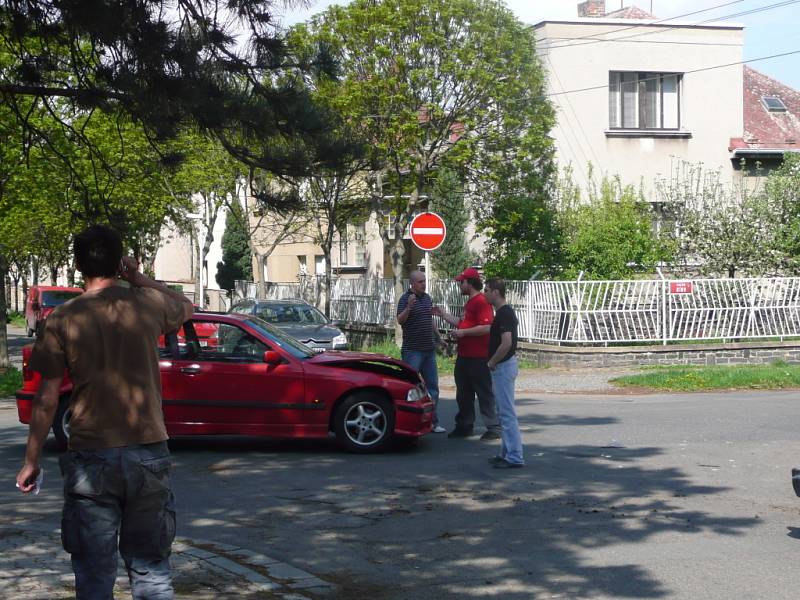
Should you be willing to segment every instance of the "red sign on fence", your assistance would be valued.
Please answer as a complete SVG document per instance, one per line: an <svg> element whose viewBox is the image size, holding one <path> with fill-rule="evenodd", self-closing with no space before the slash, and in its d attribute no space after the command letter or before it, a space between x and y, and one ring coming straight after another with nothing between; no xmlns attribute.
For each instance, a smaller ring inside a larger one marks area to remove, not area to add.
<svg viewBox="0 0 800 600"><path fill-rule="evenodd" d="M693 282L689 281L671 281L670 284L670 294L693 294Z"/></svg>
<svg viewBox="0 0 800 600"><path fill-rule="evenodd" d="M425 251L431 251L436 249L444 242L446 235L446 227L442 218L438 214L427 212L418 215L413 219L410 226L411 232L411 239L417 247Z"/></svg>

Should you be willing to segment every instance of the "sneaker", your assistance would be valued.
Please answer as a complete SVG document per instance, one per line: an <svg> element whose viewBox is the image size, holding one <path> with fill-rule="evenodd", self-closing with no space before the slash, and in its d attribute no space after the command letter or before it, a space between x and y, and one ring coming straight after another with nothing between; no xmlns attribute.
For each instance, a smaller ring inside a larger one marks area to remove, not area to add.
<svg viewBox="0 0 800 600"><path fill-rule="evenodd" d="M456 428L448 434L447 438L465 438L473 436L473 431L471 430L460 429Z"/></svg>
<svg viewBox="0 0 800 600"><path fill-rule="evenodd" d="M432 428L432 432L435 433L445 433L447 430L442 426L437 424Z"/></svg>
<svg viewBox="0 0 800 600"><path fill-rule="evenodd" d="M487 430L480 438L481 441L489 441L498 440L502 438L499 432L492 430Z"/></svg>
<svg viewBox="0 0 800 600"><path fill-rule="evenodd" d="M521 468L525 465L522 463L511 463L504 459L500 459L502 460L492 463L492 467L498 469L510 469Z"/></svg>

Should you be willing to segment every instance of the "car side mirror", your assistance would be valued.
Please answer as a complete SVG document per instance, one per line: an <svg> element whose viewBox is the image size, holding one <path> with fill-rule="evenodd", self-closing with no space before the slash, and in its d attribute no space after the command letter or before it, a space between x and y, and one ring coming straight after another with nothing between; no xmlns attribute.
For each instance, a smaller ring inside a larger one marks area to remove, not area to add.
<svg viewBox="0 0 800 600"><path fill-rule="evenodd" d="M272 350L267 350L264 354L263 361L269 365L275 366L282 363L282 358L280 354L276 351Z"/></svg>

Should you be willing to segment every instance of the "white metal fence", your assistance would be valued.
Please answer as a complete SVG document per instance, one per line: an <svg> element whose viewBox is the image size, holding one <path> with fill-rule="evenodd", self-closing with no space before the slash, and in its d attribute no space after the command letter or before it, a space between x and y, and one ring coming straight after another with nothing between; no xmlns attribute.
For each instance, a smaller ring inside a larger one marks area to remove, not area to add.
<svg viewBox="0 0 800 600"><path fill-rule="evenodd" d="M779 338L800 336L800 278L753 278L743 279L588 281L508 281L506 298L518 314L520 339L542 343L600 345L630 343L663 343L697 340L738 340L756 338ZM331 319L391 326L394 322L396 302L392 279L338 279L331 284ZM318 296L319 284L271 284L260 290L240 286L241 295L276 298L302 297L313 303ZM427 288L435 303L454 315L461 314L464 301L455 282L431 279Z"/></svg>

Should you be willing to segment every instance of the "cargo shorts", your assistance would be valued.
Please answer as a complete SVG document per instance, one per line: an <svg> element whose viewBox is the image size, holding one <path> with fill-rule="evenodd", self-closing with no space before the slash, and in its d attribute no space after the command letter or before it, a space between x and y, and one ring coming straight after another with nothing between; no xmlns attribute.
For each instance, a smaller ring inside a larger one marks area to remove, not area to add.
<svg viewBox="0 0 800 600"><path fill-rule="evenodd" d="M133 558L157 561L168 558L175 535L175 514L174 499L170 486L169 473L171 462L166 442L157 443L106 449L70 451L61 456L60 465L64 483L64 504L62 516L62 543L65 550L72 555L116 555L117 548L127 564Z"/></svg>

